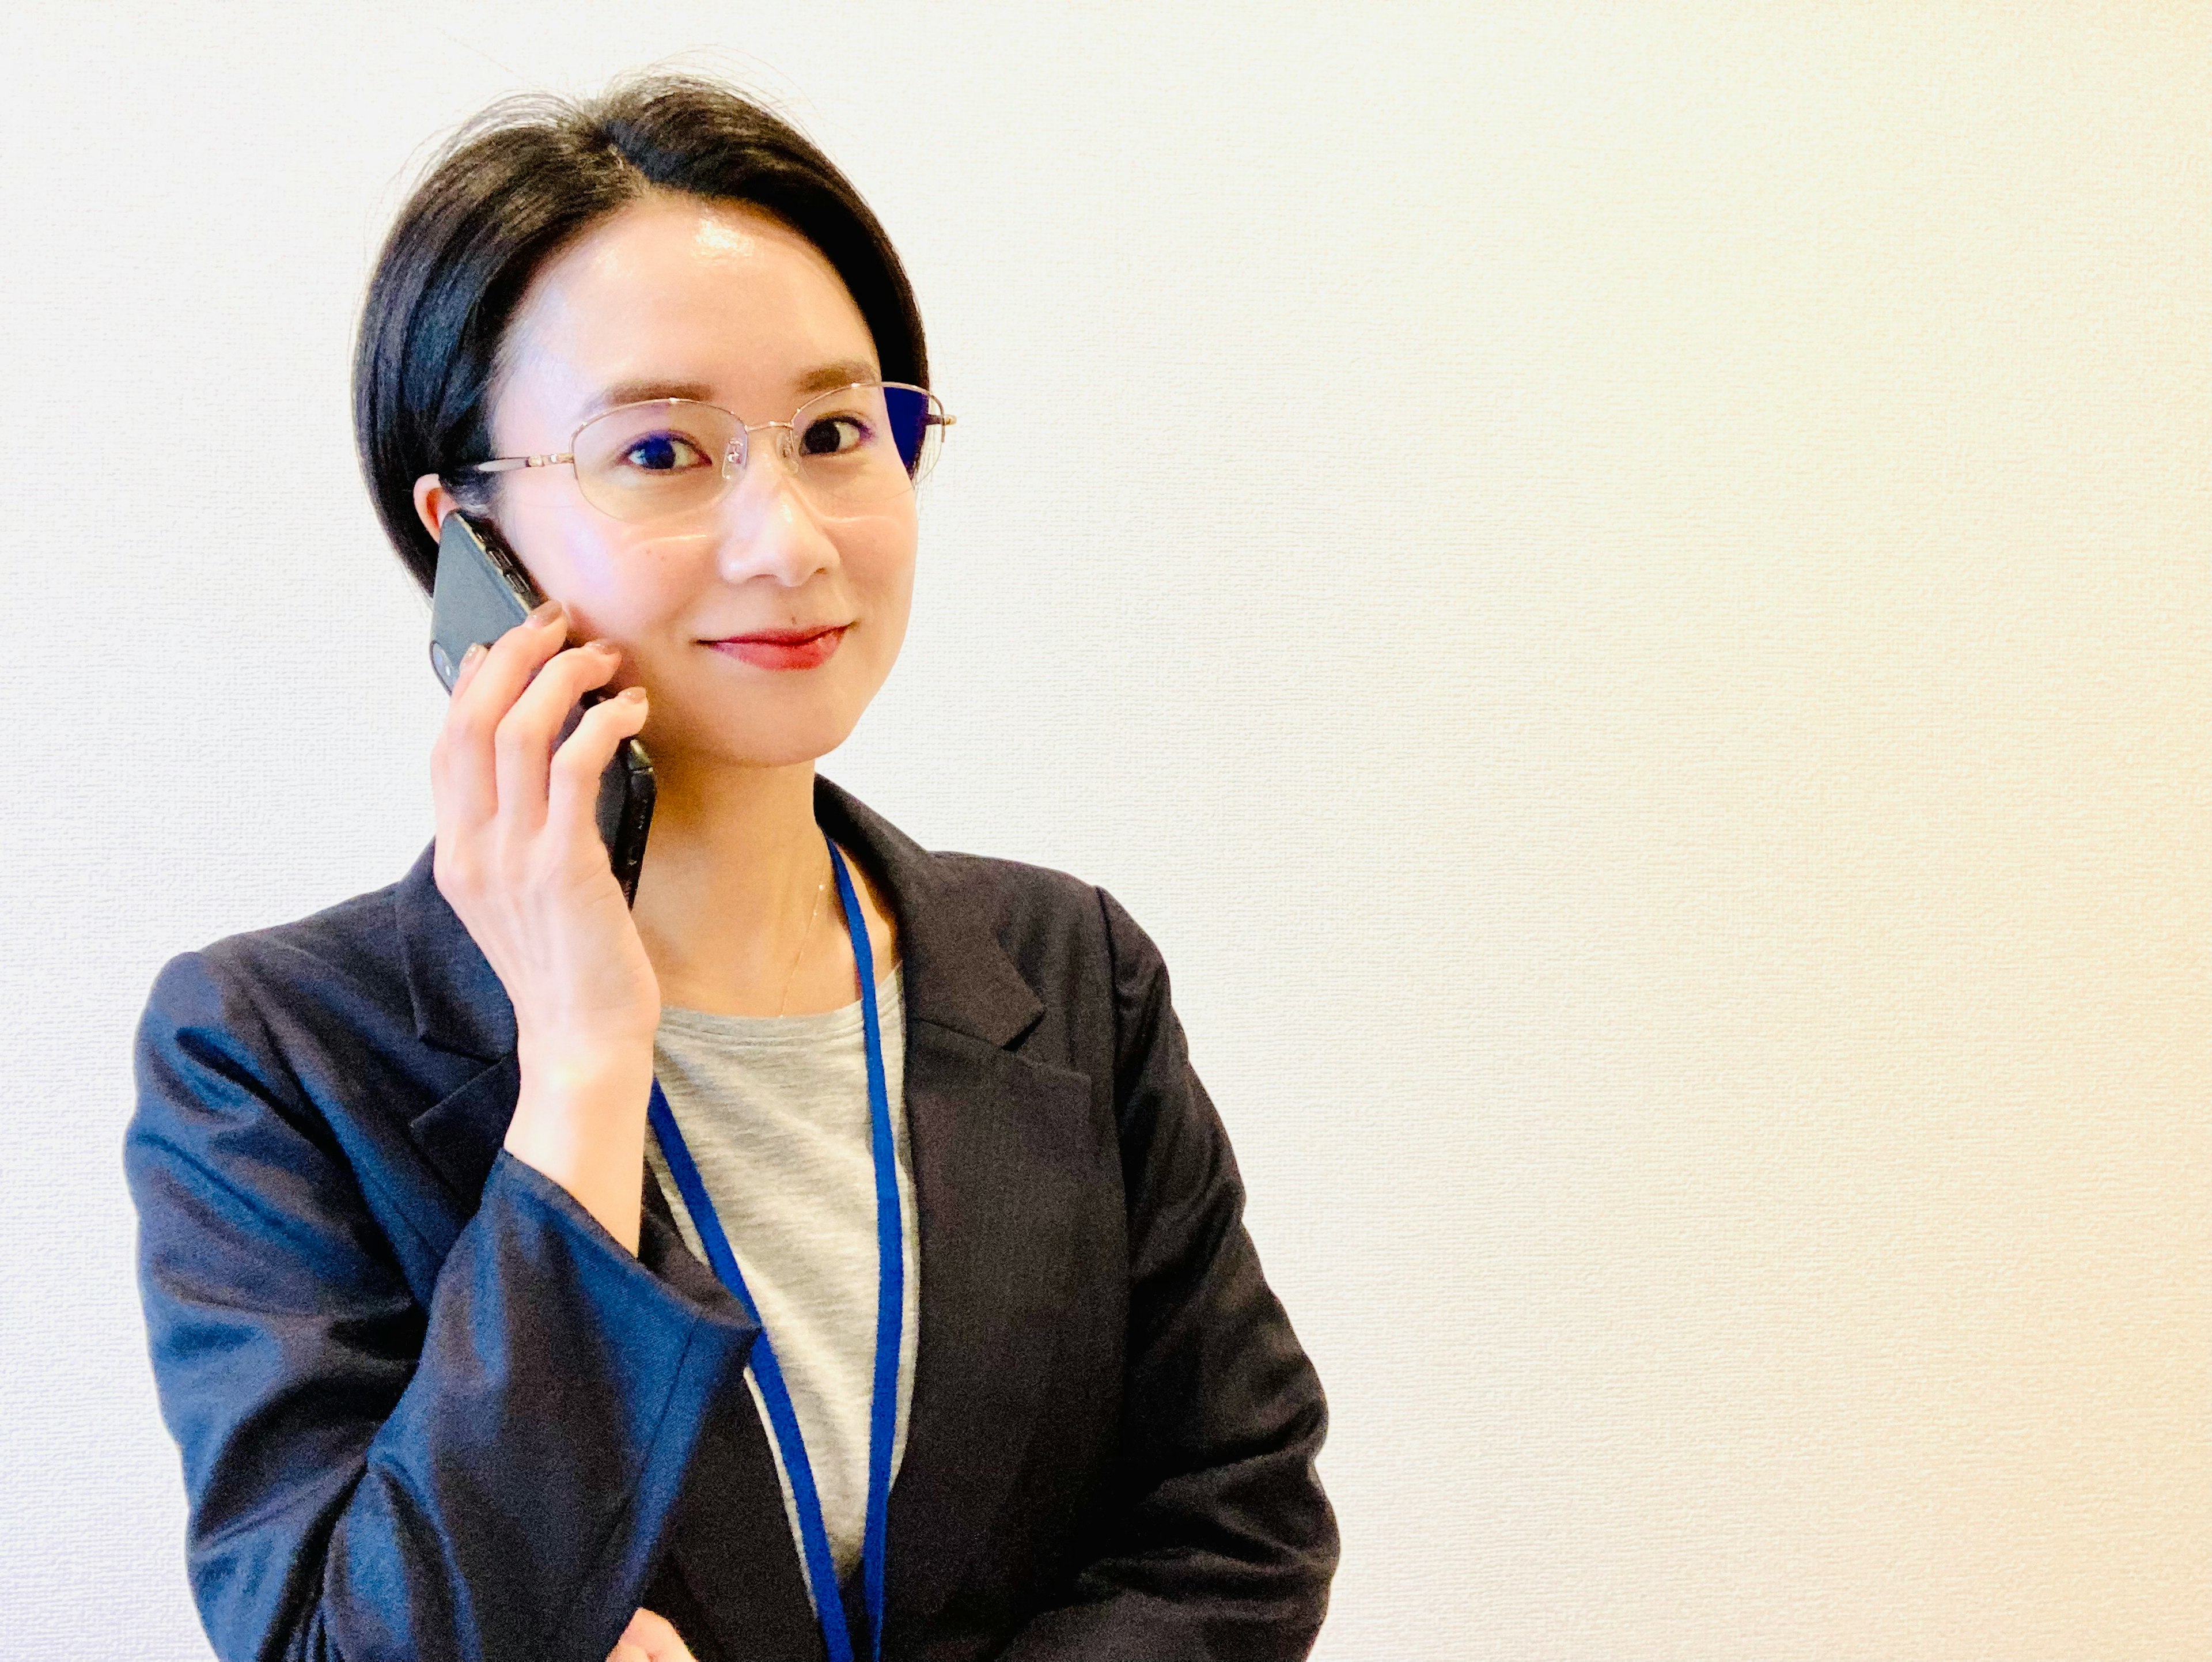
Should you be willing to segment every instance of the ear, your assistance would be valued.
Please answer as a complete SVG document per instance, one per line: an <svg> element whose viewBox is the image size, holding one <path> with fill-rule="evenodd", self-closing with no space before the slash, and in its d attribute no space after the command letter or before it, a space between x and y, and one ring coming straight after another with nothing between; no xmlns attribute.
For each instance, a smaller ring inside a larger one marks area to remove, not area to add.
<svg viewBox="0 0 2212 1662"><path fill-rule="evenodd" d="M437 472L426 472L416 480L413 488L413 500L418 516L434 541L440 537L444 518L459 507L458 499L442 484Z"/></svg>

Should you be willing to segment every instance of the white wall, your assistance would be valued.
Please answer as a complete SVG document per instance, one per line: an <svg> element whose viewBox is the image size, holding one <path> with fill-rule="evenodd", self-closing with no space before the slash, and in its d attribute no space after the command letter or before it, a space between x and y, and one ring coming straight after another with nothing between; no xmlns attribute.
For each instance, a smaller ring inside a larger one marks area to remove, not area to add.
<svg viewBox="0 0 2212 1662"><path fill-rule="evenodd" d="M172 952L390 881L429 836L425 754L442 699L422 663L424 609L374 532L349 448L346 350L368 258L428 141L495 95L525 84L575 90L675 51L778 97L860 183L911 263L957 432L927 508L918 609L902 662L856 738L823 768L927 843L1053 863L1110 886L1164 946L1198 1063L1237 1140L1260 1248L1332 1395L1327 1476L1346 1541L1323 1658L2185 1659L2212 1647L2212 1227L2208 1227L2208 462L2212 462L2212 30L2200 5L1196 6L386 3L12 7L0 27L0 530L16 763L1 809L9 1047L0 1121L0 1645L10 1656L204 1657L181 1576L179 1482L145 1367L119 1160L131 1031L154 969Z"/></svg>

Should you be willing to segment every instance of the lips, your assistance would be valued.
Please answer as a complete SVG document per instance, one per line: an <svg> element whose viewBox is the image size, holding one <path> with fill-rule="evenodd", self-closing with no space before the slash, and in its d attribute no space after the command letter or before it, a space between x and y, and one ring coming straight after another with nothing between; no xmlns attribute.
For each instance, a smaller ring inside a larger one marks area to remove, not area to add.
<svg viewBox="0 0 2212 1662"><path fill-rule="evenodd" d="M727 637L709 643L717 645L750 642L780 645L794 645L816 637L823 634L842 629L845 625L825 625L803 629L761 630L738 636Z"/></svg>
<svg viewBox="0 0 2212 1662"><path fill-rule="evenodd" d="M848 625L817 626L811 629L767 630L703 642L717 653L766 670L796 670L811 668L827 661L840 644Z"/></svg>

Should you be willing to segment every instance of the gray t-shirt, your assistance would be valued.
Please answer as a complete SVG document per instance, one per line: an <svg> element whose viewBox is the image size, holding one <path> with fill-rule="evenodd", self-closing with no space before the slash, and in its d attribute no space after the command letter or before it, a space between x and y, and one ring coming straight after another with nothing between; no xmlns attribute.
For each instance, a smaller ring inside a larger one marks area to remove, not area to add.
<svg viewBox="0 0 2212 1662"><path fill-rule="evenodd" d="M859 1000L834 1011L783 1017L738 1016L665 1007L654 1045L656 1075L740 1267L789 1389L841 1580L858 1565L865 1526L878 1271L873 1166L862 1007ZM877 998L903 1224L904 1294L893 1457L894 1473L903 1452L919 1328L919 1244L910 1146L902 1097L902 965L877 981ZM698 1233L654 1139L647 1138L647 1159L689 1245L705 1260ZM746 1377L775 1458L795 1543L799 1537L789 1479L750 1368Z"/></svg>

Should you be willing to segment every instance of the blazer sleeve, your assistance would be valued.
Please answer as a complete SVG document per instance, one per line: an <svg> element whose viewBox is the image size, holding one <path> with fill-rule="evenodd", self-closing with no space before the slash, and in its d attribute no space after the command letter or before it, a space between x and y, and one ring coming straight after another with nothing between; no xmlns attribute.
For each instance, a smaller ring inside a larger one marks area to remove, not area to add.
<svg viewBox="0 0 2212 1662"><path fill-rule="evenodd" d="M1030 1622L1003 1655L1006 1662L1297 1659L1308 1655L1322 1622L1340 1549L1337 1525L1314 1467L1328 1423L1323 1392L1243 1227L1243 1189L1221 1119L1191 1066L1159 950L1111 895L1098 889L1111 958L1116 1032L1115 1099L1130 1228L1130 1311L1122 1428L1122 1495L1092 1560L1079 1568L1062 1601Z"/></svg>
<svg viewBox="0 0 2212 1662"><path fill-rule="evenodd" d="M214 1651L223 1659L603 1662L639 1602L709 1403L740 1373L757 1330L718 1285L672 1286L616 1242L556 1184L501 1152L423 1307L411 1291L334 1131L293 1075L237 961L216 948L173 959L157 977L136 1038L137 1107L125 1137L125 1167L139 1215L138 1271L161 1414L183 1456L191 1584Z"/></svg>

